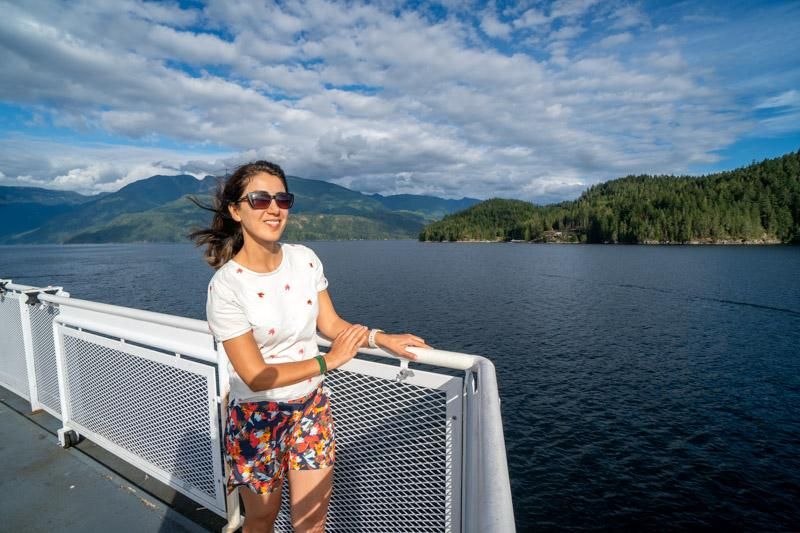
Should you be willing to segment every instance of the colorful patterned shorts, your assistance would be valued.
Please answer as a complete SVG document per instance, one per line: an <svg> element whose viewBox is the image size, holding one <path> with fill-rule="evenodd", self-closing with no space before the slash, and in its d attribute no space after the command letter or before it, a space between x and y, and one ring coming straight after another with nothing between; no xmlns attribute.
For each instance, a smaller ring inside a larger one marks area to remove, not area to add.
<svg viewBox="0 0 800 533"><path fill-rule="evenodd" d="M335 458L335 437L327 388L320 387L305 397L287 402L246 402L237 404L233 402L229 405L225 430L226 458L231 470L227 485L229 493L239 486L248 486L253 492L264 494L273 492L280 486L280 482L287 469L298 470L326 468L333 465Z"/></svg>

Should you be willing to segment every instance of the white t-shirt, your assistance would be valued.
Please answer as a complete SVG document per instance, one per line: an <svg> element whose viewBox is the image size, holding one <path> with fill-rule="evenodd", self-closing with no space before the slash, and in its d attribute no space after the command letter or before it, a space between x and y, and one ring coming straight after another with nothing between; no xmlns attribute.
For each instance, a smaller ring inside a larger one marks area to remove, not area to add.
<svg viewBox="0 0 800 533"><path fill-rule="evenodd" d="M210 330L218 341L225 341L251 331L264 359L267 364L291 362L311 359L319 354L316 338L316 322L319 310L318 293L328 286L320 260L312 250L302 245L281 244L283 259L275 271L267 273L254 272L230 260L218 270L208 284L207 317ZM324 377L317 376L299 383L258 392L252 391L242 380L228 360L228 370L230 378L230 399L238 401L285 401L303 397L314 390Z"/></svg>

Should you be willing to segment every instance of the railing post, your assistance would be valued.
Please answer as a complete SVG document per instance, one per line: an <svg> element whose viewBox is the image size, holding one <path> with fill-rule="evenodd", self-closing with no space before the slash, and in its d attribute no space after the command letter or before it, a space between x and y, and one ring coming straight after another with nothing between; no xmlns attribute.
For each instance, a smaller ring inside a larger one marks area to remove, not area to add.
<svg viewBox="0 0 800 533"><path fill-rule="evenodd" d="M222 533L232 533L239 529L243 523L243 518L241 512L239 494L238 489L233 491L231 494L227 494L227 482L230 472L230 468L227 461L224 460L226 452L224 434L224 429L227 417L227 406L229 399L229 377L227 365L227 358L222 343L219 342L215 344L217 355L217 374L219 382L220 399L219 406L219 414L220 425L223 434L220 443L223 460L222 479L218 480L222 485L226 495L226 510L228 523L222 528Z"/></svg>
<svg viewBox="0 0 800 533"><path fill-rule="evenodd" d="M467 418L470 426L466 438L469 453L465 455L468 477L465 481L466 500L465 516L466 526L463 531L481 533L487 531L502 533L515 532L515 526L503 431L499 396L494 366L488 359L480 358L465 383L469 407Z"/></svg>
<svg viewBox="0 0 800 533"><path fill-rule="evenodd" d="M464 390L463 427L463 438L464 448L462 456L462 523L461 532L465 533L478 531L477 526L478 516L482 511L478 498L478 494L473 485L477 483L478 475L477 470L480 457L476 450L478 428L476 422L477 417L476 400L474 396L476 392L474 371L468 368L465 372L463 386Z"/></svg>
<svg viewBox="0 0 800 533"><path fill-rule="evenodd" d="M58 432L59 443L62 447L66 447L64 432L69 431L68 424L71 419L71 412L66 371L66 363L63 342L63 337L60 333L59 328L59 323L55 319L52 324L55 355L59 388L59 394L61 409L61 415L62 427Z"/></svg>
<svg viewBox="0 0 800 533"><path fill-rule="evenodd" d="M27 373L28 388L31 407L31 411L36 411L41 410L41 406L38 400L37 383L33 347L31 320L29 309L31 309L24 298L19 299L20 316Z"/></svg>

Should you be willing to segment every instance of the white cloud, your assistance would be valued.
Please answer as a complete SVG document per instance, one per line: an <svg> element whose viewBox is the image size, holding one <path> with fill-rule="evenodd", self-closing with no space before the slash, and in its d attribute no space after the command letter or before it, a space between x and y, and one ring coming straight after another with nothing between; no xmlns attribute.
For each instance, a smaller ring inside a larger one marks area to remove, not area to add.
<svg viewBox="0 0 800 533"><path fill-rule="evenodd" d="M32 186L76 191L85 194L113 191L133 182L156 174L171 175L186 173L201 178L209 174L221 174L227 161L233 155L223 153L206 155L198 153L188 155L184 152L157 148L111 145L99 143L87 144L70 144L17 136L0 140L0 158L6 170L0 178L0 184L16 186Z"/></svg>
<svg viewBox="0 0 800 533"><path fill-rule="evenodd" d="M585 32L585 28L577 25L571 26L563 26L557 30L550 33L548 37L552 40L567 40L572 39L580 35Z"/></svg>
<svg viewBox="0 0 800 533"><path fill-rule="evenodd" d="M796 110L791 112L763 119L759 123L758 132L763 135L772 136L781 135L798 131L798 124L800 124L800 110Z"/></svg>
<svg viewBox="0 0 800 533"><path fill-rule="evenodd" d="M235 62L238 52L234 44L227 42L212 34L201 34L185 31L178 31L169 27L158 25L150 28L147 35L148 43L160 52L160 56L166 59L184 61L190 64L205 65L231 64Z"/></svg>
<svg viewBox="0 0 800 533"><path fill-rule="evenodd" d="M481 28L487 35L491 37L504 39L508 37L511 32L511 26L498 20L494 14L490 12L486 12L483 16L480 24Z"/></svg>
<svg viewBox="0 0 800 533"><path fill-rule="evenodd" d="M556 0L551 7L551 18L574 17L582 15L586 12L601 0Z"/></svg>
<svg viewBox="0 0 800 533"><path fill-rule="evenodd" d="M667 72L685 73L688 65L682 54L676 51L668 51L670 52L653 53L648 55L647 62L651 67Z"/></svg>
<svg viewBox="0 0 800 533"><path fill-rule="evenodd" d="M764 99L755 106L756 109L766 109L786 107L800 107L800 91L793 89L774 96Z"/></svg>
<svg viewBox="0 0 800 533"><path fill-rule="evenodd" d="M0 1L0 60L6 74L0 78L0 100L33 110L46 121L77 131L122 137L140 146L88 148L74 139L63 141L60 149L35 150L32 138L0 140L1 179L95 192L107 190L146 175L237 164L255 156L276 160L292 174L349 184L369 192L421 192L452 196L488 196L500 192L542 200L570 194L595 181L633 172L684 172L693 161L706 161L752 125L739 114L735 98L702 67L689 60L682 41L665 28L658 41L645 33L651 21L637 4L605 4L590 0L560 0L549 7L520 5L497 16L493 7L472 15L469 6L453 2L445 19L406 10L399 4L338 3L318 0L265 4L242 0L210 1L202 11L132 0L119 4L85 0L68 3L46 0L20 5ZM787 90L758 104L765 108L797 96ZM202 146L225 146L225 156L203 156ZM494 39L505 40L502 49L493 48ZM183 148L158 149L162 142ZM581 49L581 41L599 44Z"/></svg>
<svg viewBox="0 0 800 533"><path fill-rule="evenodd" d="M649 19L642 11L640 6L631 4L629 5L625 5L617 9L610 15L613 22L609 29L616 30L624 30L648 24L649 23Z"/></svg>
<svg viewBox="0 0 800 533"><path fill-rule="evenodd" d="M632 34L628 32L610 35L604 38L599 41L600 46L606 48L610 48L624 44L632 40Z"/></svg>
<svg viewBox="0 0 800 533"><path fill-rule="evenodd" d="M518 18L513 23L516 28L537 28L550 22L550 17L546 16L543 12L535 8L531 8L526 11Z"/></svg>

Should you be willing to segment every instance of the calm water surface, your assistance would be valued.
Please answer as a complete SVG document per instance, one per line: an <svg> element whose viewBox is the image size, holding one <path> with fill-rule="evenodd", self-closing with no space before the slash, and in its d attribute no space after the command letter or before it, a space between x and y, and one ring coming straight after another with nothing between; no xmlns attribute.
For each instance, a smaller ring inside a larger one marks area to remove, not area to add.
<svg viewBox="0 0 800 533"><path fill-rule="evenodd" d="M518 529L655 529L800 530L800 247L653 247L485 244L431 244L395 242L323 242L309 243L323 260L337 311L347 319L396 331L414 331L439 348L490 356L497 368ZM31 285L61 285L75 297L204 319L206 285L212 273L191 245L78 245L60 246L0 247L0 276Z"/></svg>

